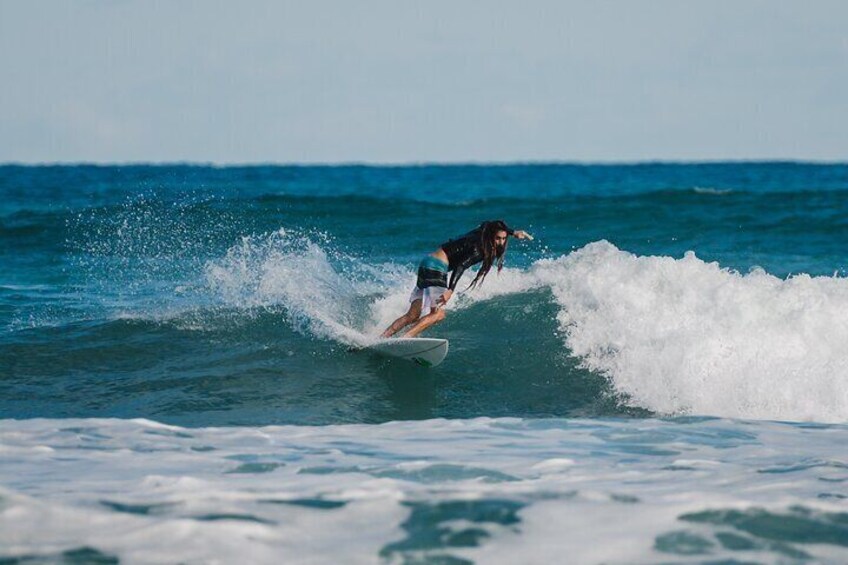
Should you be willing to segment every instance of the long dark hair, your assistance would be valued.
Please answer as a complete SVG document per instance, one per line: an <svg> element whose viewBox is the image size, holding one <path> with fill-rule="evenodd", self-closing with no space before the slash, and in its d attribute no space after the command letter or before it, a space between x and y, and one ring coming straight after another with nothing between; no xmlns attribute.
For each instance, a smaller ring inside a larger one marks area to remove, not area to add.
<svg viewBox="0 0 848 565"><path fill-rule="evenodd" d="M494 263L497 263L497 272L499 273L503 267L504 257L508 241L508 236L502 248L496 248L494 241L495 235L500 231L504 231L508 234L511 231L503 220L484 221L479 227L480 235L479 245L483 255L483 261L475 277L466 289L472 289L483 283L486 276Z"/></svg>

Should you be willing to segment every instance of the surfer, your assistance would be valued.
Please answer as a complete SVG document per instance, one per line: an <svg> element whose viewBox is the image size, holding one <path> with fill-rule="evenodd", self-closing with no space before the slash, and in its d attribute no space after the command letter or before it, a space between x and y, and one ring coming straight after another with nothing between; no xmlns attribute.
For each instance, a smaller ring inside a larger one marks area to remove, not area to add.
<svg viewBox="0 0 848 565"><path fill-rule="evenodd" d="M509 236L532 241L532 236L521 230L512 230L502 219L482 222L479 227L458 238L445 242L435 251L424 258L419 265L417 273L417 283L409 298L410 304L408 311L396 320L382 333L382 337L387 338L394 335L410 324L414 324L402 337L415 337L429 327L445 319L444 307L451 298L459 280L467 268L478 263L482 263L475 277L467 288L474 288L483 282L493 264L497 264L497 271L501 272ZM422 311L426 312L429 308L429 313L421 317ZM452 273L448 283L448 272Z"/></svg>

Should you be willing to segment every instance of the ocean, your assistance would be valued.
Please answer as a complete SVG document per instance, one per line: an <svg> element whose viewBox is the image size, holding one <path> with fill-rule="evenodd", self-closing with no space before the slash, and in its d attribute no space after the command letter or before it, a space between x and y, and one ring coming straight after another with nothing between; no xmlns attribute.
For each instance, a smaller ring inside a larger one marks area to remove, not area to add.
<svg viewBox="0 0 848 565"><path fill-rule="evenodd" d="M706 163L324 166L88 165L0 166L0 560L5 563L848 563L848 164L732 162ZM421 257L490 218L533 233L534 241L510 240L503 272L491 272L479 289L465 290L474 273L466 273L442 323L424 334L451 340L446 362L432 369L358 350L405 310Z"/></svg>

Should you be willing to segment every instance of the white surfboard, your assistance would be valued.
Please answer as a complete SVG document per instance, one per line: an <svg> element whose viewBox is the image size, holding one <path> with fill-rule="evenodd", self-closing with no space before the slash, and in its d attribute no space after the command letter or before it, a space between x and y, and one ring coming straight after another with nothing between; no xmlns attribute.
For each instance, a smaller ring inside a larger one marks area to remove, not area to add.
<svg viewBox="0 0 848 565"><path fill-rule="evenodd" d="M383 355L410 360L423 366L434 367L440 364L448 353L448 340L439 338L391 338L380 340L373 344L369 345L366 349Z"/></svg>

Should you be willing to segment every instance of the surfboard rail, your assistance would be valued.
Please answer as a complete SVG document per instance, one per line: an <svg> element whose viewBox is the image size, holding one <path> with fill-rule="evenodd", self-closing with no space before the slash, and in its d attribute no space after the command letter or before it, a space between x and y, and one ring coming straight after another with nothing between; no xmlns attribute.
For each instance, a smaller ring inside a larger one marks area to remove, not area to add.
<svg viewBox="0 0 848 565"><path fill-rule="evenodd" d="M440 364L445 358L448 352L449 346L448 340L440 338L389 338L379 340L365 347L365 349L386 356L405 359L426 367L434 367Z"/></svg>

